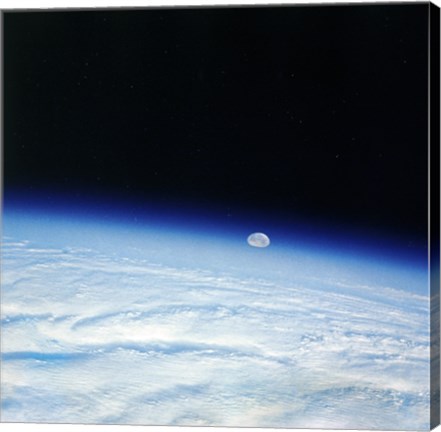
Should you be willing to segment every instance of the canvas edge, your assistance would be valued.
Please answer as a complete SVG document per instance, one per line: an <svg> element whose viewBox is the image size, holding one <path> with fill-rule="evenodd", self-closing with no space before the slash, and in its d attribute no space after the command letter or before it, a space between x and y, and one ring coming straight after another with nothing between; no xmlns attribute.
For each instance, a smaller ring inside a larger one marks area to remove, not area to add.
<svg viewBox="0 0 441 432"><path fill-rule="evenodd" d="M434 430L440 423L440 8L431 2L428 10L429 28L429 138L429 263L430 285L430 416L430 428Z"/></svg>
<svg viewBox="0 0 441 432"><path fill-rule="evenodd" d="M3 287L2 283L3 279L1 276L3 274L2 270L3 266L3 233L4 187L4 98L3 100L4 92L4 55L3 57L4 49L4 11L0 9L0 53L1 51L0 60L0 319L3 319ZM3 351L3 327L0 325L0 383L3 383L3 369L1 366L1 358ZM2 423L2 405L0 402L0 423Z"/></svg>

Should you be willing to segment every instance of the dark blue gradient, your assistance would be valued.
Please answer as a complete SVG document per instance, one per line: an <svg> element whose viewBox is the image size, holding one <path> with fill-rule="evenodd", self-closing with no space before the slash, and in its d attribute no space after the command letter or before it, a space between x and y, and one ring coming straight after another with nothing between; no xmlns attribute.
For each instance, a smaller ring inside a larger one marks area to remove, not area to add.
<svg viewBox="0 0 441 432"><path fill-rule="evenodd" d="M332 220L328 221L325 214L322 218L308 219L299 216L295 219L280 212L245 209L238 207L227 210L223 207L212 203L180 201L168 202L155 201L151 202L124 195L101 195L67 193L63 194L43 190L28 192L18 189L4 192L4 209L6 213L15 212L35 212L46 214L49 219L53 215L73 220L86 221L95 220L103 224L121 224L133 227L154 226L173 230L177 229L202 234L210 234L217 233L226 237L235 238L241 235L246 236L255 231L262 231L270 235L272 242L287 247L304 247L311 246L318 251L340 253L371 255L375 257L403 261L409 261L425 267L427 263L427 242L410 235L392 233L381 230L355 228Z"/></svg>
<svg viewBox="0 0 441 432"><path fill-rule="evenodd" d="M5 194L3 236L20 240L29 240L48 247L68 248L68 246L90 248L106 253L145 256L154 261L156 256L161 257L157 264L188 265L189 257L196 267L216 263L217 269L228 273L229 269L242 267L252 275L284 279L287 274L303 274L311 278L318 270L325 271L332 280L363 273L370 283L403 287L427 294L427 250L424 244L416 242L412 239L393 237L385 233L353 230L331 223L326 224L325 216L321 222L289 219L282 215L233 209L227 215L222 209L197 203L153 203L120 197L60 195L41 191L31 194L16 190ZM262 251L247 245L246 239L249 234L258 231L265 232L271 239L271 246ZM111 245L118 245L117 250L109 250ZM268 262L276 263L268 270Z"/></svg>

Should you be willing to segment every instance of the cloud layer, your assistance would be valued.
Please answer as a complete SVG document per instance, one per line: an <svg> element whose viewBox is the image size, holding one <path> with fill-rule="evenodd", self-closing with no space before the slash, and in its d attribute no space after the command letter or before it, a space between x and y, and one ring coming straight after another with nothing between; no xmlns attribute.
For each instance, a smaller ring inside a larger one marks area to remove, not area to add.
<svg viewBox="0 0 441 432"><path fill-rule="evenodd" d="M90 249L72 248L63 249L38 247L29 242L10 240L3 245L2 304L2 422L66 422L162 425L213 425L218 426L413 429L429 428L429 381L428 298L393 286L373 286L341 280L325 273L306 278L291 278L287 281L242 277L240 273L222 274L206 268L165 266L132 257L108 255Z"/></svg>

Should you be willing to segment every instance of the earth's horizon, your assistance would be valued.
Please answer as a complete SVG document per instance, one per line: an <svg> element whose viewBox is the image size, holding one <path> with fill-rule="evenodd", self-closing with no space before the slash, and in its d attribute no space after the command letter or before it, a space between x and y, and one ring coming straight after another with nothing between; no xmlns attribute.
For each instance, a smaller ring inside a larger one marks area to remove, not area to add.
<svg viewBox="0 0 441 432"><path fill-rule="evenodd" d="M420 265L411 266L356 253L314 251L314 247L279 245L283 238L275 232L268 248L249 247L246 234L239 239L223 238L216 229L199 235L184 229L149 226L133 229L128 225L76 219L58 214L12 209L5 212L2 251L2 421L153 425L381 429L429 429L429 310L427 276Z"/></svg>

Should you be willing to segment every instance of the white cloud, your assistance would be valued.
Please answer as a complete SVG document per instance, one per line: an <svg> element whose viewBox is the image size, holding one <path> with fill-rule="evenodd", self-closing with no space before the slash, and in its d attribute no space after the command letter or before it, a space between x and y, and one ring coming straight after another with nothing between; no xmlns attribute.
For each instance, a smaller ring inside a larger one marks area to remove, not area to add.
<svg viewBox="0 0 441 432"><path fill-rule="evenodd" d="M3 252L2 369L3 421L64 422L283 427L388 428L426 428L428 424L428 305L426 297L392 286L381 288L359 283L353 284L319 274L315 277L295 277L286 282L260 277L241 277L240 273L216 272L211 268L198 269L167 266L127 256L111 256L88 249L39 248L30 243L13 241L5 244Z"/></svg>

